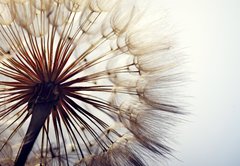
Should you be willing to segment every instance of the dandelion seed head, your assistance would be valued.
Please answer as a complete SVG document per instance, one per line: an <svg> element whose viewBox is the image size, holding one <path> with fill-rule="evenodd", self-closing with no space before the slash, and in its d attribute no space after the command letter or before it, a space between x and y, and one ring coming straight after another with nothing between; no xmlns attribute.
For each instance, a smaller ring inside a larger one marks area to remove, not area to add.
<svg viewBox="0 0 240 166"><path fill-rule="evenodd" d="M147 165L146 154L157 154L161 157L166 157L171 154L171 149L168 145L169 130L181 112L177 102L172 100L173 93L181 80L179 73L175 70L180 61L174 48L174 41L167 29L162 23L143 26L138 21L143 18L145 12L131 1L103 0L0 0L0 7L0 135L0 162L6 165L87 165L95 166L103 165L110 166Z"/></svg>

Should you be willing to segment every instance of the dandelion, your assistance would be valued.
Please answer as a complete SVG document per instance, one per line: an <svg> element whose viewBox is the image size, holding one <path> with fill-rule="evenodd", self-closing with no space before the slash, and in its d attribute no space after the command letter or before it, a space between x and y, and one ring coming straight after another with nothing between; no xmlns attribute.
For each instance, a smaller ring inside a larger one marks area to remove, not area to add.
<svg viewBox="0 0 240 166"><path fill-rule="evenodd" d="M0 126L0 165L86 165L97 166L101 165L108 166L148 165L148 161L154 160L171 155L171 149L168 145L169 130L174 125L176 117L181 112L178 105L177 100L172 100L175 85L179 83L179 76L176 70L179 60L173 48L173 43L164 27L152 32L153 27L140 26L139 21L143 14L139 8L129 1L105 0L0 0Z"/></svg>

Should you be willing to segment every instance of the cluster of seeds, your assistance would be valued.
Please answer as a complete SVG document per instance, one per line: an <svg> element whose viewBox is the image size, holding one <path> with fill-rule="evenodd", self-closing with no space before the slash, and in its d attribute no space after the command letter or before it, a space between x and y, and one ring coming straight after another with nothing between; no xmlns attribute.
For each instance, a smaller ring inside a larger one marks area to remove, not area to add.
<svg viewBox="0 0 240 166"><path fill-rule="evenodd" d="M180 113L178 100L173 100L175 96L175 86L182 81L176 68L179 62L174 45L165 26L154 26L150 24L143 25L138 21L144 17L144 10L129 1L107 0L0 0L0 161L1 165L13 165L19 163L30 165L68 165L113 166L146 165L150 160L145 157L152 153L151 157L157 159L157 155L167 157L171 151L167 144L168 142L169 130L175 122L175 116Z"/></svg>

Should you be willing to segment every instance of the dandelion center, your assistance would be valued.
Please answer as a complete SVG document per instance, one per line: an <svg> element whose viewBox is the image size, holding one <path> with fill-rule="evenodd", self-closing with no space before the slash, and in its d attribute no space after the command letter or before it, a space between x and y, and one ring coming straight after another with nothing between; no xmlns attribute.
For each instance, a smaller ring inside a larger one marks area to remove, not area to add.
<svg viewBox="0 0 240 166"><path fill-rule="evenodd" d="M55 82L46 82L48 83L44 83L36 84L32 89L32 94L28 103L28 104L31 109L31 105L34 105L34 103L47 103L52 102L57 103L60 97L60 91L61 91L59 86L55 84L53 83Z"/></svg>

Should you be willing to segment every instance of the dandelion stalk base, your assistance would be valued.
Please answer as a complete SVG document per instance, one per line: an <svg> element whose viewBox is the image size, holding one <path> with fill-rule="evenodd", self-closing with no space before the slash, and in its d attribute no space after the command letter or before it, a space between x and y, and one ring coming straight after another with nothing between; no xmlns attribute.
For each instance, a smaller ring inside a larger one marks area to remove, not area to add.
<svg viewBox="0 0 240 166"><path fill-rule="evenodd" d="M51 112L52 109L56 103L58 98L56 94L57 94L56 86L52 83L45 83L41 84L37 84L35 87L35 92L31 98L28 105L29 105L29 111L32 115L29 126L27 130L27 132L23 140L23 143L18 156L15 162L15 166L24 166L28 157L37 138L46 120L49 116Z"/></svg>

